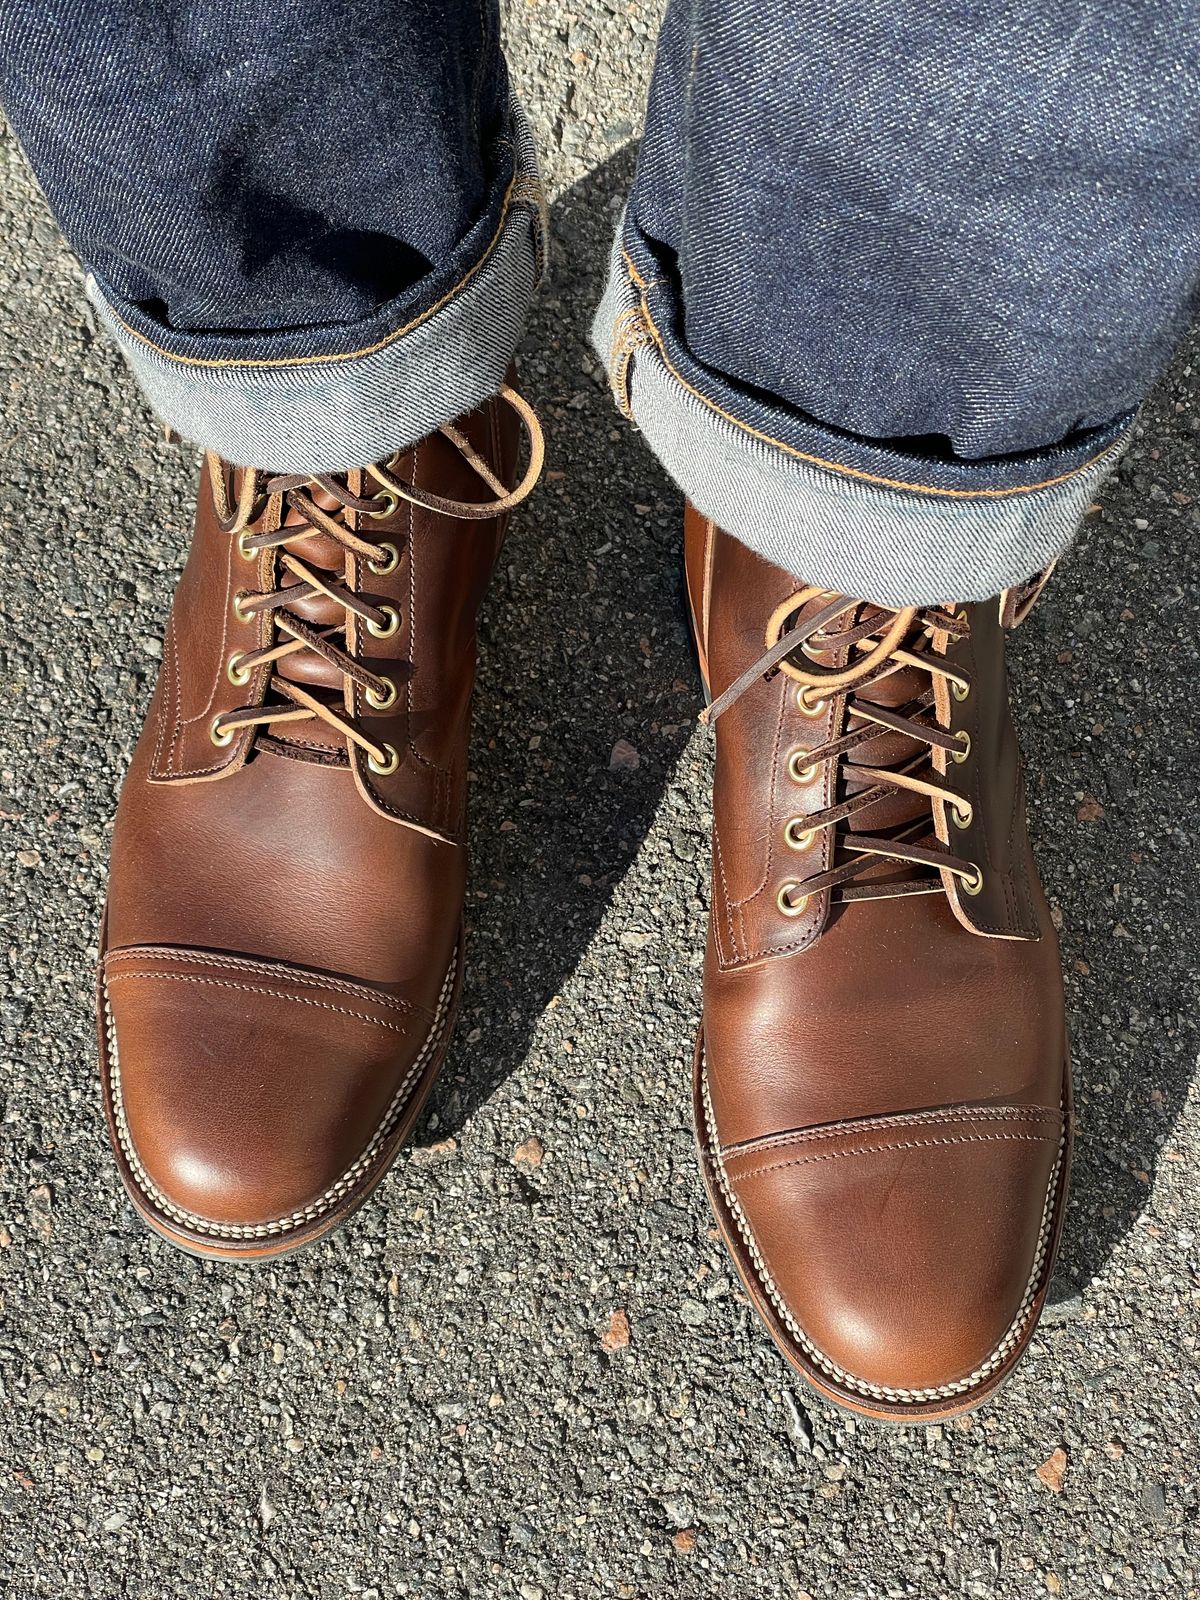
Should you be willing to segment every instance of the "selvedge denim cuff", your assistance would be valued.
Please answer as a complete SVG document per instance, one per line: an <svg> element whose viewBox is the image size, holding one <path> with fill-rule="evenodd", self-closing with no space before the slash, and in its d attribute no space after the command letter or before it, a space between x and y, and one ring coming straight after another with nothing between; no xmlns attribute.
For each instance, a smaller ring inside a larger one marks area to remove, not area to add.
<svg viewBox="0 0 1200 1600"><path fill-rule="evenodd" d="M514 98L508 126L496 141L492 156L493 181L486 205L451 257L412 290L361 322L281 332L230 335L178 333L111 293L93 274L88 277L88 293L155 412L178 433L232 462L278 473L332 472L367 465L414 443L497 392L505 379L543 270L546 246L545 209L534 138L524 110Z"/></svg>
<svg viewBox="0 0 1200 1600"><path fill-rule="evenodd" d="M620 409L637 423L659 460L700 512L774 564L810 583L893 607L984 600L1025 581L1065 551L1100 484L1120 459L1135 413L1063 444L1029 454L975 463L910 454L841 432L706 369L689 354L676 282L639 229L630 208L617 232L606 289L592 331Z"/></svg>

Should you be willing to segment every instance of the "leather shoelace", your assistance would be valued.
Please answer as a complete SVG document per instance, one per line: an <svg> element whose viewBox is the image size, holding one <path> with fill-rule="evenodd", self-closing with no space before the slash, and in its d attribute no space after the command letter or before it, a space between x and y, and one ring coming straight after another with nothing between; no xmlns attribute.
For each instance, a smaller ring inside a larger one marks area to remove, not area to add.
<svg viewBox="0 0 1200 1600"><path fill-rule="evenodd" d="M450 423L439 429L497 498L477 503L452 500L392 477L389 463L365 469L380 488L368 497L351 492L345 474L267 475L252 469L243 472L236 507L228 508L221 463L209 457L218 520L248 558L273 547L280 550L279 566L294 580L268 593L240 592L233 603L240 620L270 613L277 639L269 645L242 653L229 663L234 683L248 683L255 669L307 650L359 687L375 709L386 710L397 698L393 680L375 673L354 656L345 638L351 616L376 637L387 638L399 628L400 616L389 604L376 604L349 589L347 577L301 557L287 546L322 535L382 576L394 570L400 556L393 542L368 539L348 525L344 513L370 518L389 517L401 501L456 519L481 520L503 515L527 497L539 477L544 459L544 440L535 412L519 393L505 385L498 395L515 411L527 434L529 463L519 484L510 491L460 430ZM210 733L215 744L226 745L244 728L320 720L365 751L372 772L388 773L398 762L393 749L368 735L342 708L274 670L267 686L278 702L234 709L215 718ZM345 620L332 627L318 627L295 613L295 605L321 595L343 610ZM251 532L277 496L277 527ZM337 510L323 509L313 497L317 493L334 502ZM283 521L289 510L297 520Z"/></svg>
<svg viewBox="0 0 1200 1600"><path fill-rule="evenodd" d="M713 723L760 678L781 671L796 682L799 708L808 715L822 714L831 696L845 696L844 733L820 746L793 753L789 767L796 781L808 781L825 763L838 763L843 775L862 785L818 811L793 819L788 830L800 828L795 845L800 849L826 828L837 828L842 860L835 857L829 869L784 887L778 901L784 914L799 915L812 895L829 890L841 901L943 891L943 873L953 874L967 893L978 894L983 881L979 866L950 851L937 836L932 803L943 802L948 821L967 828L973 817L970 802L947 787L932 758L935 750L960 763L971 753L966 730L953 735L936 723L935 682L942 679L957 700L965 700L973 687L966 673L929 648L938 637L944 644L969 635L967 614L930 606L892 611L813 587L805 587L777 608L767 629L768 650L708 707L704 720ZM917 797L920 814L886 830L859 834L846 824L865 809L899 793ZM846 758L885 730L921 746L915 757L884 766L848 762ZM874 702L868 691L899 672L920 673L927 685L895 708ZM911 870L899 878L857 881L883 861ZM823 656L849 661L844 667L824 663ZM789 628L784 625L799 614L802 619Z"/></svg>

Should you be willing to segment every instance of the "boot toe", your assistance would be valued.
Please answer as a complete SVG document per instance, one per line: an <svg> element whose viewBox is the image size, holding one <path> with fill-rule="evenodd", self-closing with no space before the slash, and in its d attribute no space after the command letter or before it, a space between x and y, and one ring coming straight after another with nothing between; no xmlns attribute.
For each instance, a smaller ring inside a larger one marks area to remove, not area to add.
<svg viewBox="0 0 1200 1600"><path fill-rule="evenodd" d="M415 1089L437 1035L439 1018L384 992L324 974L207 951L143 947L112 952L105 958L103 984L109 1105L125 1172L137 1203L171 1230L216 1248L269 1246L318 1227L369 1180Z"/></svg>
<svg viewBox="0 0 1200 1600"><path fill-rule="evenodd" d="M888 1410L961 1402L988 1389L1030 1336L1049 1266L1065 1147L1064 1118L1056 1107L982 1106L904 1115L781 1135L724 1153L721 1164L733 1219L755 1276L799 1358L833 1394Z"/></svg>

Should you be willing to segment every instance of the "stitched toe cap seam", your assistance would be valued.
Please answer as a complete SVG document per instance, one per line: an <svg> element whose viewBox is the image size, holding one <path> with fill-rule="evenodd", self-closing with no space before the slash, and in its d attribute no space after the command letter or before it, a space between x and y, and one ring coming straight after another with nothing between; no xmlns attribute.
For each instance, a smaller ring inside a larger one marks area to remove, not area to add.
<svg viewBox="0 0 1200 1600"><path fill-rule="evenodd" d="M852 1145L845 1148L789 1157L776 1161L744 1166L738 1163L736 1172L730 1174L737 1183L765 1176L788 1168L829 1162L854 1157L875 1155L893 1152L974 1144L1006 1142L1035 1143L1058 1143L1058 1134L1031 1132L991 1132L972 1134L957 1134L939 1138L900 1140L871 1145Z"/></svg>
<svg viewBox="0 0 1200 1600"><path fill-rule="evenodd" d="M400 1120L416 1082L445 1035L460 960L456 952L443 982L431 1027L366 1147L347 1170L315 1200L285 1215L257 1223L222 1223L175 1204L154 1180L139 1157L128 1122L123 1098L116 1026L108 991L111 978L106 969L102 979L102 1026L109 1068L109 1101L118 1144L136 1188L148 1206L168 1223L204 1237L230 1243L255 1241L280 1237L320 1221L364 1178Z"/></svg>
<svg viewBox="0 0 1200 1600"><path fill-rule="evenodd" d="M106 952L104 959L105 976L110 981L128 977L161 978L175 977L203 981L207 973L171 973L161 970L160 964L188 968L214 969L225 975L222 980L230 987L236 987L235 977L249 976L281 986L287 984L365 1002L384 1011L408 1014L414 1009L408 1001L348 978L338 977L279 962L227 955L223 953L188 947L154 946L130 946Z"/></svg>
<svg viewBox="0 0 1200 1600"><path fill-rule="evenodd" d="M1067 1145L1067 1121L1061 1112L1058 1116L1057 1152L1047 1183L1036 1250L1020 1304L1010 1324L986 1358L970 1373L940 1385L909 1388L877 1384L845 1369L814 1343L797 1320L772 1274L728 1172L717 1137L707 1071L701 1063L701 1102L709 1155L719 1191L747 1254L753 1275L784 1329L804 1357L825 1377L857 1396L903 1407L961 1399L993 1377L1020 1344L1030 1326L1046 1271L1054 1233L1056 1202Z"/></svg>

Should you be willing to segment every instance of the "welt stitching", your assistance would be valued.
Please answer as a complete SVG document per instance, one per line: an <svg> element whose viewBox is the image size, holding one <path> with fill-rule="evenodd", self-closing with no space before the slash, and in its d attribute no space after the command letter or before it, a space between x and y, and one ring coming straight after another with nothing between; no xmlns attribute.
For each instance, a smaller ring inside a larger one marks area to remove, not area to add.
<svg viewBox="0 0 1200 1600"><path fill-rule="evenodd" d="M1052 1142L1051 1134L1031 1133L995 1133L968 1135L955 1135L940 1139L900 1141L871 1146L865 1146L798 1157L740 1170L736 1175L737 1182L759 1177L790 1167L833 1161L848 1157L896 1151L989 1142Z"/></svg>
<svg viewBox="0 0 1200 1600"><path fill-rule="evenodd" d="M363 985L335 980L316 973L306 973L289 966L222 956L207 952L163 946L138 946L110 952L104 960L110 970L115 963L124 961L143 962L147 960L159 960L208 965L232 971L279 978L295 984L316 987L405 1012L413 1010L408 1002L398 997L376 992Z"/></svg>
<svg viewBox="0 0 1200 1600"><path fill-rule="evenodd" d="M403 1026L371 1015L318 1000L310 996L291 995L279 989L236 983L231 981L194 974L170 973L152 970L134 970L112 973L108 980L110 985L122 980L137 979L184 982L224 988L239 992L286 1000L354 1018L403 1035L406 1031Z"/></svg>
<svg viewBox="0 0 1200 1600"><path fill-rule="evenodd" d="M892 479L801 451L743 422L693 386L674 366L643 294L643 311L661 359L673 378L706 407L742 432L793 458L848 477L890 488L940 497L971 500L983 498L1000 499L1029 494L1068 482L1123 448L1120 441L1105 448L1079 466L1057 476L1031 485L1020 485L1007 488L950 489ZM646 290L666 280L656 279L644 285ZM633 267L628 254L624 252L627 267Z"/></svg>

